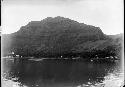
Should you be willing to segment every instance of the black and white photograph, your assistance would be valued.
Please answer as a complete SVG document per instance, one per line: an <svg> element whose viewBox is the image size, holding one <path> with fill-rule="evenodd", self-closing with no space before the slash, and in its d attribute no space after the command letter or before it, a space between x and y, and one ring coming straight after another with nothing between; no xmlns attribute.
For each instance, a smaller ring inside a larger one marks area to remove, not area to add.
<svg viewBox="0 0 125 87"><path fill-rule="evenodd" d="M1 51L1 87L123 87L124 85L124 4L124 0L1 0L1 25L0 29Z"/></svg>

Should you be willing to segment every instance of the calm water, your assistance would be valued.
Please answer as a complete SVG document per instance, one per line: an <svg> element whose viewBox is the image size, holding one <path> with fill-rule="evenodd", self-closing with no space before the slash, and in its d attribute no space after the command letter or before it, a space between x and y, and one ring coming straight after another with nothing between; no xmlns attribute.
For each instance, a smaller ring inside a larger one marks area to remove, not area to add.
<svg viewBox="0 0 125 87"><path fill-rule="evenodd" d="M123 84L123 75L121 67L119 61L117 61L114 63L99 63L80 61L76 61L58 60L46 60L38 61L22 59L9 59L5 58L7 59L2 59L2 82L2 87L120 87L121 84Z"/></svg>

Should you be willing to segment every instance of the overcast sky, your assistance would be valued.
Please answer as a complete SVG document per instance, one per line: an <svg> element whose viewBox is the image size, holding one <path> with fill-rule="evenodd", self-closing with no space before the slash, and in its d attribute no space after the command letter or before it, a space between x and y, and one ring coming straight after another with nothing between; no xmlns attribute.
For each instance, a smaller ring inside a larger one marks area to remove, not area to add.
<svg viewBox="0 0 125 87"><path fill-rule="evenodd" d="M6 34L15 32L19 30L21 26L28 24L28 22L33 21L39 21L47 17L52 17L61 16L65 17L78 21L78 22L96 26L101 28L102 30L105 34L116 34L123 33L123 0L3 0L2 5L2 33L6 33Z"/></svg>

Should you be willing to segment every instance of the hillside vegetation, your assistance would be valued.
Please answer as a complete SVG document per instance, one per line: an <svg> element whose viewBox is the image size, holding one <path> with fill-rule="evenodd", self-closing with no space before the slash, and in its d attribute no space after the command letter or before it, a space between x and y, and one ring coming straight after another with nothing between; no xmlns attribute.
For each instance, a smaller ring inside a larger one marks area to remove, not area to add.
<svg viewBox="0 0 125 87"><path fill-rule="evenodd" d="M97 27L78 22L70 19L58 16L58 17L53 18L49 17L43 20L39 21L32 21L25 26L22 26L19 31L16 32L11 34L4 34L2 37L3 49L2 49L4 57L5 56L9 54L9 53L14 52L19 55L27 57L29 56L40 57L61 57L59 56L68 57L76 57L80 56L85 58L86 57L93 57L96 55L101 56L99 57L114 56L120 56L122 45L122 34L118 35L105 35L101 30L99 27Z"/></svg>

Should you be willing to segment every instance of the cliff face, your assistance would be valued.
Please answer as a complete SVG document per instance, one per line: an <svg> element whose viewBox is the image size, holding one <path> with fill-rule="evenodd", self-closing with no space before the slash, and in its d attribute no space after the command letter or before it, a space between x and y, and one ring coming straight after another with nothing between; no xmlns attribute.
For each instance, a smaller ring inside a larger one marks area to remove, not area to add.
<svg viewBox="0 0 125 87"><path fill-rule="evenodd" d="M13 51L14 52L17 54L24 56L30 56L49 57L57 57L61 55L66 56L79 56L79 55L83 56L84 53L91 52L96 52L100 50L104 51L105 50L109 48L114 51L113 45L116 48L121 48L117 46L121 46L119 42L118 44L119 41L116 41L116 37L115 39L111 38L113 36L108 36L104 34L103 33L99 27L91 26L92 25L87 25L83 23L79 23L73 20L71 20L67 18L59 17L60 16L53 18L49 17L41 21L33 21L29 23L25 26L22 26L19 31L16 32L8 35L4 35L2 36L3 48L3 54L5 55Z"/></svg>

